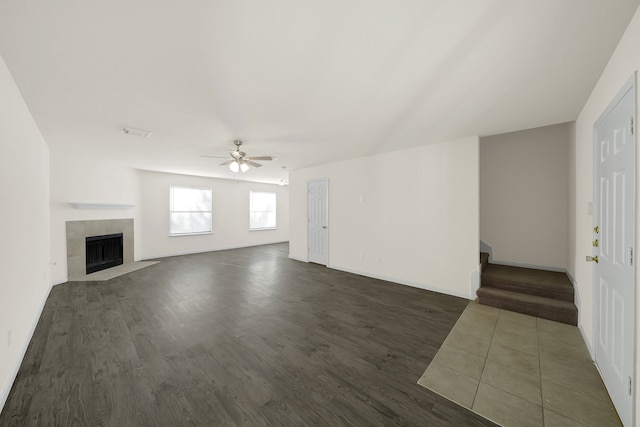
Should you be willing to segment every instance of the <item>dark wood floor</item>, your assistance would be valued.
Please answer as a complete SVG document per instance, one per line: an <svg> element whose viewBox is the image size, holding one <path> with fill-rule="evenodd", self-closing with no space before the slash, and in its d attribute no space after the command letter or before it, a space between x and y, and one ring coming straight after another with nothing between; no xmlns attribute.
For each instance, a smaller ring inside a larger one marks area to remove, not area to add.
<svg viewBox="0 0 640 427"><path fill-rule="evenodd" d="M363 277L287 259L288 245L280 244L162 259L161 263L109 281L67 283L53 287L10 395L0 416L0 426L99 426L276 425L355 425L486 426L494 424L416 384L466 305L466 300Z"/></svg>

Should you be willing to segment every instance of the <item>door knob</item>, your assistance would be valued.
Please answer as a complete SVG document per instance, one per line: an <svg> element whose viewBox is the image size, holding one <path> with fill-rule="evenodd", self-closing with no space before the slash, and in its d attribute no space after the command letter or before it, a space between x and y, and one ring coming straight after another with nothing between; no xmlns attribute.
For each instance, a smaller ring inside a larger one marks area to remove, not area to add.
<svg viewBox="0 0 640 427"><path fill-rule="evenodd" d="M322 226L323 229L327 229L327 226Z"/></svg>
<svg viewBox="0 0 640 427"><path fill-rule="evenodd" d="M586 256L586 261L588 262L592 262L599 263L599 261L598 256L592 256L594 257L588 256Z"/></svg>

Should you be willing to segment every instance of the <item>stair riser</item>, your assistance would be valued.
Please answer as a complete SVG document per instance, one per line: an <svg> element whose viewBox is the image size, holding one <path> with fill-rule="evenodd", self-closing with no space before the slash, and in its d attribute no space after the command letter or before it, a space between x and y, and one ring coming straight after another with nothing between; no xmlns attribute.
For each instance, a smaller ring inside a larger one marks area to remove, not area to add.
<svg viewBox="0 0 640 427"><path fill-rule="evenodd" d="M533 304L528 304L507 299L479 295L477 299L478 303L525 314L577 326L577 310L555 310L547 307L543 307Z"/></svg>
<svg viewBox="0 0 640 427"><path fill-rule="evenodd" d="M489 254L487 253L481 253L480 256L480 261L482 270L484 270L489 264Z"/></svg>
<svg viewBox="0 0 640 427"><path fill-rule="evenodd" d="M548 289L535 287L535 285L531 285L519 283L514 283L493 279L489 277L482 276L481 281L482 286L495 288L532 295L555 299L563 301L574 302L574 294L572 288L570 292L559 292Z"/></svg>

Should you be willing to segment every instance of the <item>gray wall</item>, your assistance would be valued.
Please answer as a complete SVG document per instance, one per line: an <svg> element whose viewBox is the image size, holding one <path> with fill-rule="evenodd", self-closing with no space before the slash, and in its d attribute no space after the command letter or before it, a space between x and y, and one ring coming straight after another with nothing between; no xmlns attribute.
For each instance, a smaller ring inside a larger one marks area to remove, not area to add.
<svg viewBox="0 0 640 427"><path fill-rule="evenodd" d="M566 269L568 265L569 167L569 150L573 129L572 122L550 126L481 138L479 151L480 163L480 240L493 247L493 260L497 262Z"/></svg>

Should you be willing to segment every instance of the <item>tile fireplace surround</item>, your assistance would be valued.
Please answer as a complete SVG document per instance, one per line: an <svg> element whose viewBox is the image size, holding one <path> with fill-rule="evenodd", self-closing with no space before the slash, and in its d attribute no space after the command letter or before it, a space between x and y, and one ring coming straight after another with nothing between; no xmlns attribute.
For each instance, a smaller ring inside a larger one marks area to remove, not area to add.
<svg viewBox="0 0 640 427"><path fill-rule="evenodd" d="M124 264L130 263L134 261L134 235L133 218L127 219L97 220L75 221L66 221L67 260L68 278L86 275L86 250L85 241L86 237L96 236L109 234L122 233L123 237Z"/></svg>

